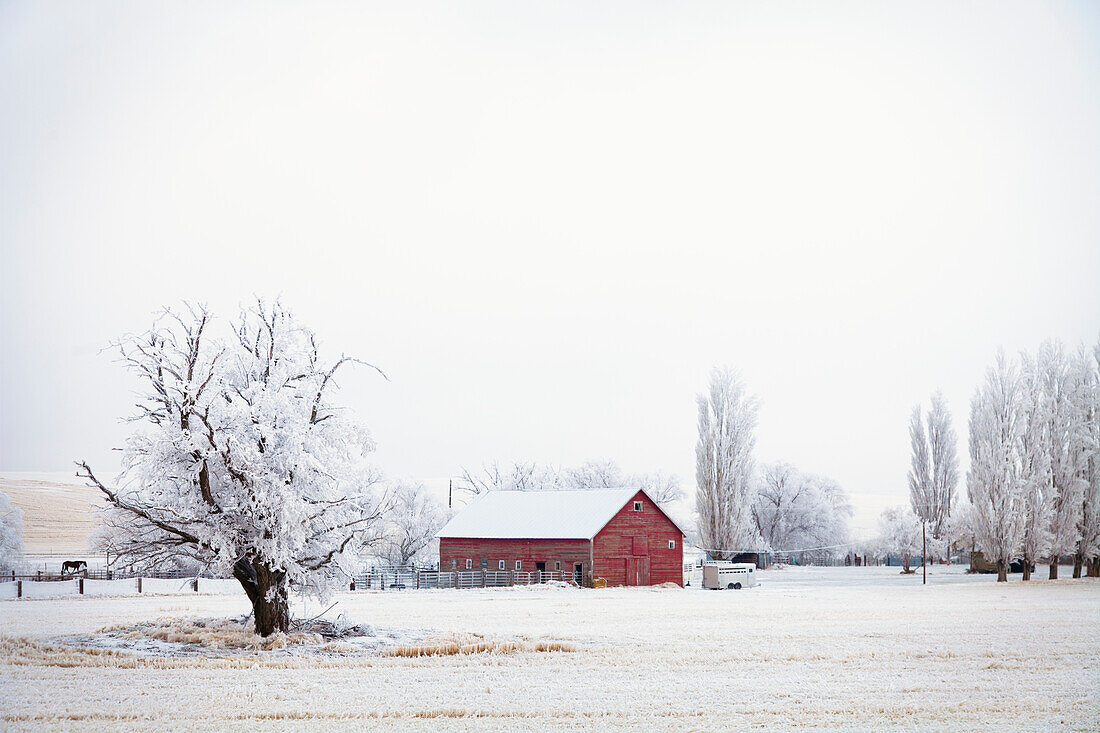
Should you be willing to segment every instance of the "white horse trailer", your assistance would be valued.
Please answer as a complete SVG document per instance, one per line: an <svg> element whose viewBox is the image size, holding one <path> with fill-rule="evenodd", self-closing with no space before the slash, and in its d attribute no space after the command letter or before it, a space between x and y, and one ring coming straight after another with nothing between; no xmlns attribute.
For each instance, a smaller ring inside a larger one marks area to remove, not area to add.
<svg viewBox="0 0 1100 733"><path fill-rule="evenodd" d="M704 562L702 569L702 587L706 589L739 589L757 586L754 563L736 563L716 561Z"/></svg>

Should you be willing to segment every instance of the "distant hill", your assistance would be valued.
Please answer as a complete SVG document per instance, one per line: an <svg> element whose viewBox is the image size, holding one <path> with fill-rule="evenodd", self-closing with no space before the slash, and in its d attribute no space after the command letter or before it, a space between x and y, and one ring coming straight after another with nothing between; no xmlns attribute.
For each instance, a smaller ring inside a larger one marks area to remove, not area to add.
<svg viewBox="0 0 1100 733"><path fill-rule="evenodd" d="M94 507L102 506L99 491L81 484L79 479L70 474L26 473L0 473L0 490L11 498L13 504L23 510L25 552L28 556L45 555L64 555L84 560L89 553L88 541L93 528Z"/></svg>

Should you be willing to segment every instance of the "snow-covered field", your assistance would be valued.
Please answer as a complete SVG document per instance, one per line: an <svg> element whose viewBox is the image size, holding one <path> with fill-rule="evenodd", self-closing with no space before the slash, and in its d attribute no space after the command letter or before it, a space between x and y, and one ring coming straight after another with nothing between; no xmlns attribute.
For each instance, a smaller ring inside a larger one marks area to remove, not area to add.
<svg viewBox="0 0 1100 733"><path fill-rule="evenodd" d="M341 595L337 609L358 622L437 633L481 634L498 639L568 641L578 650L411 658L373 657L345 659L289 656L162 660L37 647L27 651L9 637L22 635L39 641L163 617L233 616L247 612L244 596L217 596L31 599L0 603L0 730L90 729L313 730L322 727L354 731L379 724L393 728L546 730L557 729L733 730L750 728L880 730L1100 730L1100 583L1093 580L996 584L990 576L963 576L958 569L933 568L926 588L917 576L900 577L896 568L789 568L762 572L760 588L745 591L525 588L460 591L359 592Z"/></svg>

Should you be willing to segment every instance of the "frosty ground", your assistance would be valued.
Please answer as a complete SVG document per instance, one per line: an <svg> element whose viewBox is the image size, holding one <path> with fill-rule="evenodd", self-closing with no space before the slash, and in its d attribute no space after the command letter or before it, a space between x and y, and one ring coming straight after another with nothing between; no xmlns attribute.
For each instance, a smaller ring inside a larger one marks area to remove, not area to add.
<svg viewBox="0 0 1100 733"><path fill-rule="evenodd" d="M0 660L0 728L7 730L95 729L304 730L320 727L349 730L378 725L394 728L545 730L628 728L688 730L828 727L847 730L1100 730L1100 583L1092 579L996 583L988 576L965 576L957 569L933 568L928 587L892 568L788 568L761 572L761 587L740 592L633 588L589 590L554 588L347 593L336 608L358 622L444 634L479 634L496 639L569 641L573 652L480 654L413 658L324 658L293 656L170 660L55 652L14 655L12 637L48 640L66 634L90 634L102 627L166 617L233 616L248 611L244 596L180 596L0 601L0 628L10 652Z"/></svg>

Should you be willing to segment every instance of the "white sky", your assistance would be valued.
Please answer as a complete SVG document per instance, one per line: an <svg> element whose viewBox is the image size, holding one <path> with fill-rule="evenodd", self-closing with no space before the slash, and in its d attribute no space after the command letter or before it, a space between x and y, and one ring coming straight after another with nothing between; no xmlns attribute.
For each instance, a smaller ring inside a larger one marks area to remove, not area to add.
<svg viewBox="0 0 1100 733"><path fill-rule="evenodd" d="M757 456L833 476L856 497L858 527L870 527L882 506L906 501L907 414L941 386L964 439L968 399L1000 344L1013 353L1050 337L1093 342L1100 331L1100 7L1092 3L433 3L291 5L24 2L0 7L0 471L60 471L76 457L115 467L133 384L101 347L123 332L143 329L158 306L194 298L229 316L254 293L282 296L333 348L367 358L388 371L389 384L365 371L344 379L345 397L374 429L382 469L442 485L463 466L516 458L567 464L612 457L628 470L671 470L694 488L695 397L716 362L737 366L762 401Z"/></svg>

